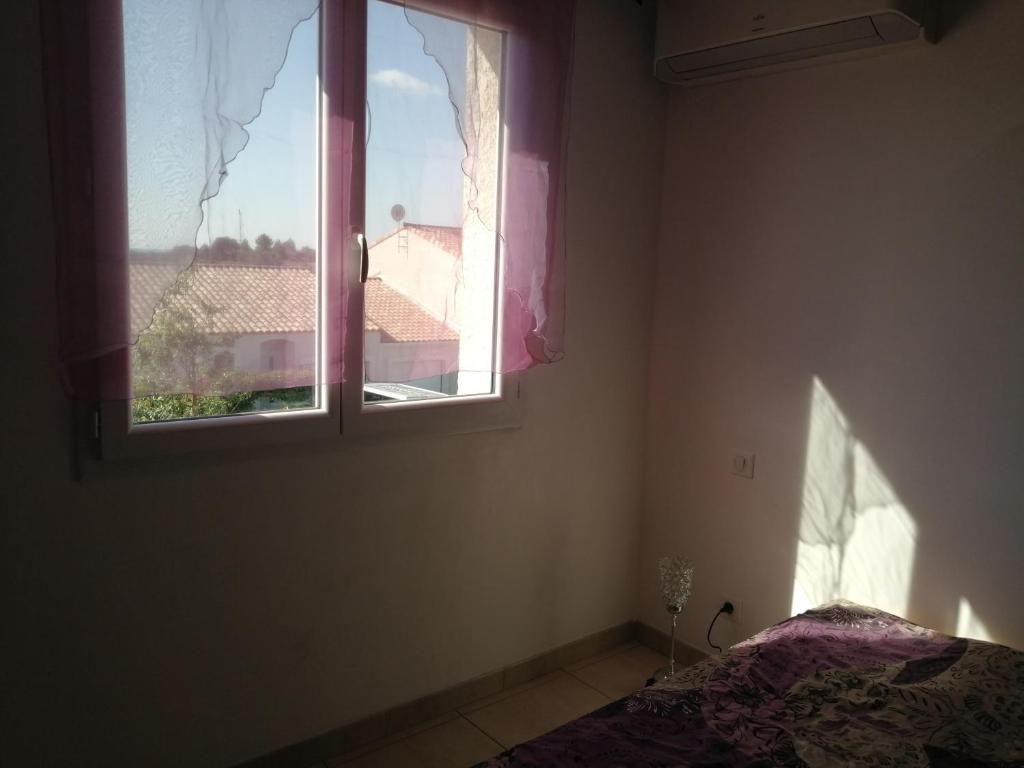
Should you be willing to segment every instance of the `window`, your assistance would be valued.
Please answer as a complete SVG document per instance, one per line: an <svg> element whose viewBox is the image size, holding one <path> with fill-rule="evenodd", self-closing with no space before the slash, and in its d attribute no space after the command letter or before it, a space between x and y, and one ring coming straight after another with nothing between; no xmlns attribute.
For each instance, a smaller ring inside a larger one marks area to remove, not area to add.
<svg viewBox="0 0 1024 768"><path fill-rule="evenodd" d="M197 80L211 85L238 80L233 60L193 54L183 33L200 28L200 5L170 5L160 0L122 0L128 267L128 302L131 308L131 420L133 425L317 407L317 339L322 336L317 286L321 276L319 217L320 14L315 9L296 24L288 41L236 29L242 43L266 45L264 82L240 83L215 109L226 114L229 127L213 130L201 124L211 116L186 85ZM209 150L212 144L221 156L201 165L180 160L181 152ZM212 38L233 22L228 20L206 32Z"/></svg>
<svg viewBox="0 0 1024 768"><path fill-rule="evenodd" d="M503 34L498 31L408 9L383 0L370 0L368 7L366 229L370 245L364 309L364 398L366 402L423 400L494 393L498 292L498 225L500 179ZM425 33L433 42L429 54L424 50ZM467 157L474 159L472 173L463 166Z"/></svg>
<svg viewBox="0 0 1024 768"><path fill-rule="evenodd" d="M317 426L322 434L398 431L444 409L448 422L468 424L484 403L506 402L515 391L503 377L560 358L562 341L564 144L574 0L498 0L479 4L456 0L202 0L170 4L160 0L43 1L47 41L46 70L57 205L62 372L71 395L101 405L103 442L154 446L160 434L186 447L194 436L244 424L246 444Z"/></svg>

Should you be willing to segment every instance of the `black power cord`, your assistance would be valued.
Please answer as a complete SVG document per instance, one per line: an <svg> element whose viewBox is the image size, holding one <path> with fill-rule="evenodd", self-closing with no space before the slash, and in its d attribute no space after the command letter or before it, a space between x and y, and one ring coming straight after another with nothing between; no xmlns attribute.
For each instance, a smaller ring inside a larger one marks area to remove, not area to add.
<svg viewBox="0 0 1024 768"><path fill-rule="evenodd" d="M726 600L722 606L716 614L708 628L707 635L707 641L710 646L720 652L722 652L722 648L711 641L711 632L719 616L724 613L732 615L735 609L732 603Z"/></svg>

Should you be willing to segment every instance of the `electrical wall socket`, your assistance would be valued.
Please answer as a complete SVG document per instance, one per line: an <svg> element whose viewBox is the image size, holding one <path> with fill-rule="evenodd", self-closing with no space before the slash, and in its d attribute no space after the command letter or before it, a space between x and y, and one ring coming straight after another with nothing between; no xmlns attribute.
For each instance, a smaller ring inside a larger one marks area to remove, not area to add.
<svg viewBox="0 0 1024 768"><path fill-rule="evenodd" d="M720 602L720 605L724 605L725 602L730 602L734 608L733 614L723 614L723 617L729 620L736 625L742 624L743 610L742 601L738 599L729 597L723 597Z"/></svg>

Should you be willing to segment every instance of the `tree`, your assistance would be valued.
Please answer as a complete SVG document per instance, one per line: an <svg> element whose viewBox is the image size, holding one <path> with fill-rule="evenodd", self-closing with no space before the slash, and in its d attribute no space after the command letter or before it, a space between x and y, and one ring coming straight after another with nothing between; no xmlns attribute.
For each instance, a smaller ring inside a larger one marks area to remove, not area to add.
<svg viewBox="0 0 1024 768"><path fill-rule="evenodd" d="M224 352L234 344L235 336L216 332L214 320L220 309L192 292L196 273L186 269L164 296L149 327L140 336L132 355L134 398L132 402L133 422L140 423L237 414L267 408L267 402L275 409L307 407L313 403L312 387L267 390L259 374L241 373L221 364Z"/></svg>
<svg viewBox="0 0 1024 768"><path fill-rule="evenodd" d="M237 262L239 257L240 250L240 246L238 242L232 238L228 237L217 237L210 246L210 262Z"/></svg>
<svg viewBox="0 0 1024 768"><path fill-rule="evenodd" d="M298 264L311 270L315 270L316 266L316 252L314 249L307 246L302 248L299 252L296 257Z"/></svg>
<svg viewBox="0 0 1024 768"><path fill-rule="evenodd" d="M253 399L253 393L247 392L227 396L199 394L216 388L215 377L223 377L231 373L218 369L215 361L216 353L234 340L231 336L214 333L214 318L219 308L190 292L195 274L187 269L166 293L156 311L151 325L140 336L132 354L133 386L135 393L143 396L133 399L133 420L140 422L229 414L242 409Z"/></svg>
<svg viewBox="0 0 1024 768"><path fill-rule="evenodd" d="M256 250L262 253L266 253L270 251L273 246L274 242L267 234L263 233L258 236L255 241Z"/></svg>

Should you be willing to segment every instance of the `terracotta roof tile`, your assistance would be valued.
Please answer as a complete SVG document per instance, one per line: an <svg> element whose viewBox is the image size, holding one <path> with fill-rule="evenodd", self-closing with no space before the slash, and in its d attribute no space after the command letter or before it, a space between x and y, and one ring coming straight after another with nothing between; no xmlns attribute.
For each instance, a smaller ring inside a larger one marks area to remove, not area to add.
<svg viewBox="0 0 1024 768"><path fill-rule="evenodd" d="M448 227L414 224L405 224L406 228L455 256L460 257L462 253L462 229L458 227Z"/></svg>
<svg viewBox="0 0 1024 768"><path fill-rule="evenodd" d="M293 267L211 264L198 264L183 273L183 289L179 294L167 293L164 300L177 308L200 313L205 305L209 310L210 333L233 334L309 332L315 330L315 301L316 281L314 273L306 269ZM133 330L137 332L148 326L150 310L173 279L175 268L167 265L131 264L130 269Z"/></svg>
<svg viewBox="0 0 1024 768"><path fill-rule="evenodd" d="M442 320L435 317L424 308L385 283L380 278L370 278L365 285L365 317L367 330L379 330L394 341L403 342L446 340L459 340L459 334Z"/></svg>
<svg viewBox="0 0 1024 768"><path fill-rule="evenodd" d="M179 294L167 293L164 300L187 311L201 311L203 305L209 306L210 332L226 334L265 334L314 331L316 276L308 269L293 267L216 264L198 264L185 272L185 288ZM401 342L459 340L458 332L414 301L378 279L371 279L365 285L365 312L367 330L380 330L390 341ZM130 264L131 298L131 318L133 335L143 331L150 323L153 309L168 286L174 282L177 269L169 264Z"/></svg>
<svg viewBox="0 0 1024 768"><path fill-rule="evenodd" d="M414 234L435 245L459 259L462 254L462 228L408 223L404 223L401 227L387 234L370 244L370 249L394 236L403 229Z"/></svg>

